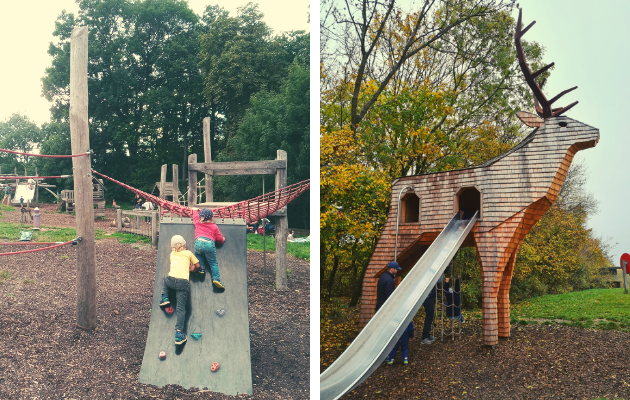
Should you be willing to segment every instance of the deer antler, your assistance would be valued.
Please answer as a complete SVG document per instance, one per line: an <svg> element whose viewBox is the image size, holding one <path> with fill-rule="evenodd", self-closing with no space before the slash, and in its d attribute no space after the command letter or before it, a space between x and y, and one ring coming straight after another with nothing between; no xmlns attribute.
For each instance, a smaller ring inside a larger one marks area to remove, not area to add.
<svg viewBox="0 0 630 400"><path fill-rule="evenodd" d="M536 79L539 75L546 71L554 65L554 62L533 73L530 70L527 64L521 42L521 38L536 22L535 20L524 29L521 29L522 23L522 9L519 9L519 13L515 35L515 42L518 61L525 78L533 93L537 113L544 119L559 115L567 111L578 103L577 101L565 107L551 109L552 104L565 94L577 89L577 86L563 91L550 100L547 100L541 89L543 82L539 85Z"/></svg>

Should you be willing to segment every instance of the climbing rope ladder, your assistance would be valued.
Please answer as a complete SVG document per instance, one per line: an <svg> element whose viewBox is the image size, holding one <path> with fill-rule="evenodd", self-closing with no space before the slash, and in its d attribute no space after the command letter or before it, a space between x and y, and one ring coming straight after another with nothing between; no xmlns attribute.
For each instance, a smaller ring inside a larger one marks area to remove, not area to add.
<svg viewBox="0 0 630 400"><path fill-rule="evenodd" d="M433 336L438 337L437 332L442 342L450 333L451 340L455 340L455 336L461 339L462 327L461 287L462 253L460 248L452 261L451 268L447 268L441 282L437 284L438 289L438 293L435 306L436 307L433 328ZM448 277L449 283L445 282Z"/></svg>

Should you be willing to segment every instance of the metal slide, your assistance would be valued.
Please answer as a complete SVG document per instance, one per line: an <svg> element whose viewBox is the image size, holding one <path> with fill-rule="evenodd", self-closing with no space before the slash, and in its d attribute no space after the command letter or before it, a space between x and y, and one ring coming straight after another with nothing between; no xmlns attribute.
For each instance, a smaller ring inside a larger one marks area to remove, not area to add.
<svg viewBox="0 0 630 400"><path fill-rule="evenodd" d="M339 358L326 370L320 376L320 400L336 400L363 382L386 358L428 295L474 225L478 218L477 213L469 220L461 220L458 212L455 215L407 275L389 298Z"/></svg>
<svg viewBox="0 0 630 400"><path fill-rule="evenodd" d="M33 182L33 184L21 184L17 185L14 198L13 197L12 203L16 204L20 204L20 198L23 197L25 205L28 202L32 202L35 194L36 186Z"/></svg>

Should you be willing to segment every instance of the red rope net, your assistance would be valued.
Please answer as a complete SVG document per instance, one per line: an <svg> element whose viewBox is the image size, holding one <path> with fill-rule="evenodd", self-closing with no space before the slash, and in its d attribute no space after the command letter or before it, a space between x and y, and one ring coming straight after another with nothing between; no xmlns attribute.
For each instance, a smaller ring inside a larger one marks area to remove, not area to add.
<svg viewBox="0 0 630 400"><path fill-rule="evenodd" d="M252 199L243 201L229 206L213 209L215 217L224 218L244 219L248 223L253 223L279 210L310 188L310 180L307 180L291 185ZM167 212L171 212L179 215L183 217L192 217L192 208L168 201L139 190L93 170L92 172L121 186L132 192L141 196L147 200L162 207L162 215Z"/></svg>

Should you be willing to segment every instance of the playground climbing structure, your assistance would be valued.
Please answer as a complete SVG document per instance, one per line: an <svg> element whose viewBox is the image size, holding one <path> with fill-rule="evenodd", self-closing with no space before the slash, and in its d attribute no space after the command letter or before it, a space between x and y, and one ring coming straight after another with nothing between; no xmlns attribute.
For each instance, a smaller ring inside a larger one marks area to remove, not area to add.
<svg viewBox="0 0 630 400"><path fill-rule="evenodd" d="M564 91L549 101L545 98L536 79L546 67L532 74L526 62L520 41L522 36L533 24L521 30L521 13L519 12L515 41L520 66L535 97L537 112L543 123L512 149L480 165L465 169L399 178L392 183L392 197L387 221L372 256L364 278L360 320L360 327L365 326L374 313L377 280L396 255L404 276L415 264L449 221L455 211L479 212L479 219L462 245L476 248L482 271L483 344L493 346L498 343L498 337L508 337L510 333L509 291L517 253L526 234L556 200L573 158L578 151L594 147L599 139L599 130L562 115L577 103L561 108L551 108L551 104L574 88ZM407 186L411 189L405 193L400 206L402 218L399 226L398 253L394 254L395 243L396 217L398 209L397 194Z"/></svg>

